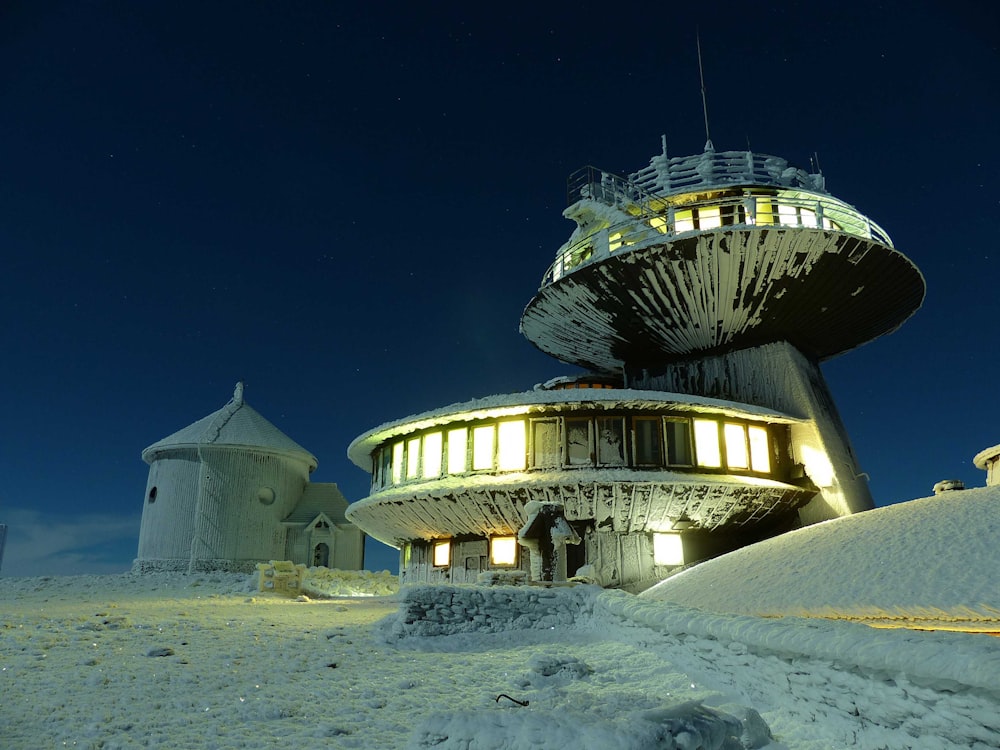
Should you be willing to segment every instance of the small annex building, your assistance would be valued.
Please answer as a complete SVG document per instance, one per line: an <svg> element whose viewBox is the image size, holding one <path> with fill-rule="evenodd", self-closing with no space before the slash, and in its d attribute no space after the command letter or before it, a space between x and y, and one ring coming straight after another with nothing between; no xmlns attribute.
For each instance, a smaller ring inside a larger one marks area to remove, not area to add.
<svg viewBox="0 0 1000 750"><path fill-rule="evenodd" d="M147 447L140 455L150 467L142 516L137 557L132 572L177 571L198 572L211 571L252 572L258 563L284 559L307 565L353 569L363 568L364 533L344 517L348 504L335 483L310 483L310 475L318 466L317 458L279 430L244 400L243 383L237 384L232 399L220 409Z"/></svg>

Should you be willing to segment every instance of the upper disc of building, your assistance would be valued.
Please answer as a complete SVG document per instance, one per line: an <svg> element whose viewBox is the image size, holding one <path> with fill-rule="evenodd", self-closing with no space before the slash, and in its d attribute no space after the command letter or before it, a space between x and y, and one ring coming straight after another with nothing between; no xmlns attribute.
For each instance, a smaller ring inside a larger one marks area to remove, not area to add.
<svg viewBox="0 0 1000 750"><path fill-rule="evenodd" d="M562 360L602 372L619 372L624 368L652 367L690 356L787 341L817 361L828 358L896 329L921 306L925 291L924 279L914 264L894 247L887 233L857 210L826 192L823 176L792 167L779 157L740 151L715 152L709 143L703 154L686 157L653 156L648 167L623 178L586 166L569 179L569 206L563 213L578 225L560 250L521 318L521 332L541 350Z"/></svg>
<svg viewBox="0 0 1000 750"><path fill-rule="evenodd" d="M291 457L308 464L311 473L317 466L317 458L282 432L258 412L245 402L242 383L238 383L234 391L233 398L222 408L149 446L141 454L144 461L149 464L165 454L181 450L217 447L251 450L257 452Z"/></svg>

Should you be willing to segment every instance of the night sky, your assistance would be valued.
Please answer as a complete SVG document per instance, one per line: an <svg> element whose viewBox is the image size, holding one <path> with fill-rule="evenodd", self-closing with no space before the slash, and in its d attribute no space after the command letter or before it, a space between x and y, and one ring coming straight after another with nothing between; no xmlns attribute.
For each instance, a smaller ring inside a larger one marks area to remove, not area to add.
<svg viewBox="0 0 1000 750"><path fill-rule="evenodd" d="M747 149L781 156L806 169L815 154L832 193L877 221L924 273L929 291L923 308L899 330L823 366L878 505L926 496L941 478L985 484L972 455L1000 441L996 286L1000 213L998 11L984 2L621 4L504 3L481 10L469 3L23 2L0 4L0 522L9 525L4 575L124 571L135 555L148 466L140 458L141 449L223 406L243 379L248 403L320 459L313 481L336 482L351 502L367 495L368 476L345 458L350 440L379 423L470 398L523 389L575 369L543 355L517 333L520 314L574 224L562 218L568 174L587 163L621 175L645 166L665 133L670 155L701 153L705 140L695 41L700 32L712 140L718 150ZM385 547L369 551L370 568L396 565Z"/></svg>

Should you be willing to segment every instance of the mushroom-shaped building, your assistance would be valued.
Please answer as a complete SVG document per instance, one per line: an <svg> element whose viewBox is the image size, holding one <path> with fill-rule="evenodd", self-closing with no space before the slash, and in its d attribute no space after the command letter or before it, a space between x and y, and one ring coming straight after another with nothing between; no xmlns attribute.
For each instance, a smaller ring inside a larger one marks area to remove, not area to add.
<svg viewBox="0 0 1000 750"><path fill-rule="evenodd" d="M363 533L344 518L348 504L334 483L310 483L309 476L318 465L315 457L280 431L244 401L242 384L238 384L232 398L224 407L144 449L142 459L150 465L134 571L252 571L257 563L276 559L346 569L363 568Z"/></svg>
<svg viewBox="0 0 1000 750"><path fill-rule="evenodd" d="M657 154L647 167L623 179L588 167L571 176L567 217L578 224L521 316L521 331L536 347L560 360L592 370L590 375L553 381L528 392L464 403L391 422L363 434L348 449L353 462L372 471L372 495L348 508L347 516L371 535L402 550L401 573L410 580L472 580L489 567L528 567L513 542L531 502L558 503L581 544L565 549L568 575L582 569L605 584L640 589L683 565L807 524L872 508L870 495L820 370L819 362L896 329L921 306L924 278L882 229L852 207L827 193L822 176L791 167L781 158L745 152L715 152L709 142L703 155L677 158Z"/></svg>

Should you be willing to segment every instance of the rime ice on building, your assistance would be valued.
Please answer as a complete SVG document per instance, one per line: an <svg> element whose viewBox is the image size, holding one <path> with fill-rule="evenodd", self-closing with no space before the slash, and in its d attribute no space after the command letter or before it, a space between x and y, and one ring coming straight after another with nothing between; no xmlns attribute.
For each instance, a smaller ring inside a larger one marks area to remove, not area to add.
<svg viewBox="0 0 1000 750"><path fill-rule="evenodd" d="M350 506L346 516L376 538L400 548L403 580L471 581L489 567L531 567L513 541L525 521L528 502L557 503L582 543L565 547L569 576L582 567L605 584L639 590L674 569L807 524L872 508L869 492L818 364L897 328L921 306L925 288L921 274L876 223L825 191L824 177L789 166L784 159L748 152L715 152L709 144L702 155L678 158L657 154L647 167L623 179L587 166L570 177L567 217L577 223L521 317L521 332L538 348L562 361L589 369L591 375L557 379L534 390L459 404L382 425L358 437L348 449L354 463L372 472L372 495Z"/></svg>
<svg viewBox="0 0 1000 750"><path fill-rule="evenodd" d="M141 456L150 466L134 571L253 571L257 563L284 559L307 565L354 569L363 567L363 532L345 519L346 501L334 483L310 483L309 476L318 465L315 457L280 431L244 401L242 384L237 385L232 399L219 410L146 448Z"/></svg>

